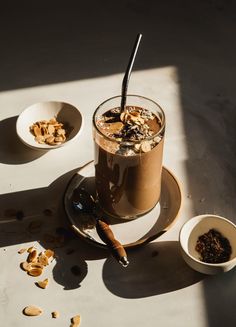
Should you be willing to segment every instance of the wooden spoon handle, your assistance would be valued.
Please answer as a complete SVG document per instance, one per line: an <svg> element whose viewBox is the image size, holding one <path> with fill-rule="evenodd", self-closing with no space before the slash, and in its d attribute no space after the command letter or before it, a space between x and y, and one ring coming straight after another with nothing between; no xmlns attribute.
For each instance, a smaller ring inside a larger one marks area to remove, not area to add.
<svg viewBox="0 0 236 327"><path fill-rule="evenodd" d="M117 261L125 267L127 267L129 263L127 259L127 255L125 250L121 243L117 240L116 239L113 233L108 224L107 224L103 221L99 219L98 218L96 226L97 232L102 241L107 245L113 255L117 260Z"/></svg>

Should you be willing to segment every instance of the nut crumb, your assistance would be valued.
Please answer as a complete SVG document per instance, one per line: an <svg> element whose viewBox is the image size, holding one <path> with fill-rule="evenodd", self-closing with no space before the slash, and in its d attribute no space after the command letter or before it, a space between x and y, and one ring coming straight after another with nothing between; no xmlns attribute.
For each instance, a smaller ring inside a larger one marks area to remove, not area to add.
<svg viewBox="0 0 236 327"><path fill-rule="evenodd" d="M35 283L37 286L43 289L46 289L48 285L49 281L48 277L47 279L43 280L44 281L39 281Z"/></svg>
<svg viewBox="0 0 236 327"><path fill-rule="evenodd" d="M52 318L56 318L54 319L59 318L60 314L59 315L59 311L53 311L52 314Z"/></svg>
<svg viewBox="0 0 236 327"><path fill-rule="evenodd" d="M25 248L23 248L18 251L19 254L24 254L22 253L26 252L27 249Z"/></svg>
<svg viewBox="0 0 236 327"><path fill-rule="evenodd" d="M71 318L72 325L70 326L76 327L80 325L81 320L81 316L79 315L77 315Z"/></svg>

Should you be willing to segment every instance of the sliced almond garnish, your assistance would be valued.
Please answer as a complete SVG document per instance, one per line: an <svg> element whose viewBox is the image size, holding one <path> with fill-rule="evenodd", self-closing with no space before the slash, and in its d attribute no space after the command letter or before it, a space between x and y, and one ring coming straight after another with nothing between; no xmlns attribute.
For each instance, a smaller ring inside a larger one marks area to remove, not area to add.
<svg viewBox="0 0 236 327"><path fill-rule="evenodd" d="M36 262L37 260L37 250L33 250L33 251L29 253L27 260L29 262Z"/></svg>
<svg viewBox="0 0 236 327"><path fill-rule="evenodd" d="M121 122L113 122L115 123L110 123L109 126L109 131L113 132L117 132L117 133L123 128L124 124Z"/></svg>
<svg viewBox="0 0 236 327"><path fill-rule="evenodd" d="M44 289L48 286L49 280L48 278L46 279L45 280L36 282L37 286L38 286L43 289Z"/></svg>
<svg viewBox="0 0 236 327"><path fill-rule="evenodd" d="M28 306L23 309L23 313L27 316L38 316L43 312L42 309L36 306L31 305L29 306Z"/></svg>
<svg viewBox="0 0 236 327"><path fill-rule="evenodd" d="M42 264L43 266L47 266L49 264L48 257L43 253L41 253L38 258L38 262Z"/></svg>
<svg viewBox="0 0 236 327"><path fill-rule="evenodd" d="M30 276L37 277L41 275L43 271L43 269L39 268L33 268L29 270L28 273Z"/></svg>
<svg viewBox="0 0 236 327"><path fill-rule="evenodd" d="M58 318L60 314L59 315L59 311L53 311L52 314L52 318Z"/></svg>
<svg viewBox="0 0 236 327"><path fill-rule="evenodd" d="M159 136L156 136L154 139L154 142L158 143L163 139Z"/></svg>
<svg viewBox="0 0 236 327"><path fill-rule="evenodd" d="M149 152L151 149L151 145L149 141L145 141L141 143L141 150L144 152Z"/></svg>
<svg viewBox="0 0 236 327"><path fill-rule="evenodd" d="M44 253L48 258L48 259L54 256L54 251L49 249L47 249Z"/></svg>
<svg viewBox="0 0 236 327"><path fill-rule="evenodd" d="M28 250L25 248L23 248L19 250L18 253L21 254L22 254Z"/></svg>

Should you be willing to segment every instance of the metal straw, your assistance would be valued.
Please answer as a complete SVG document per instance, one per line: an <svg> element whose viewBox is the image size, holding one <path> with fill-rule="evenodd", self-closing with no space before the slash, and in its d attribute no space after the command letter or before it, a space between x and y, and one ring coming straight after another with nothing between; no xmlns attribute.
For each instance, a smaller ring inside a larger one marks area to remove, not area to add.
<svg viewBox="0 0 236 327"><path fill-rule="evenodd" d="M142 35L143 34L138 34L134 45L133 50L131 54L127 68L123 79L122 85L122 89L121 108L121 112L123 112L125 108L126 104L126 98L127 94L128 84L132 69L135 59L139 45Z"/></svg>

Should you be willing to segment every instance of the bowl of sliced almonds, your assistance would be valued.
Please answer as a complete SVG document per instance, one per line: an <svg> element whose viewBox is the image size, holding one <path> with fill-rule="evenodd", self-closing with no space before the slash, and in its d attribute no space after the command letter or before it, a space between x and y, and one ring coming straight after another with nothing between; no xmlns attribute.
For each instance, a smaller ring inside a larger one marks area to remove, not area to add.
<svg viewBox="0 0 236 327"><path fill-rule="evenodd" d="M80 135L83 120L80 111L74 106L68 103L56 101L50 101L46 102L42 102L34 104L26 108L18 117L16 125L16 131L18 136L22 142L33 149L46 150L54 149L70 143L76 139Z"/></svg>

